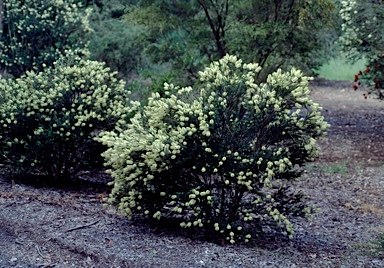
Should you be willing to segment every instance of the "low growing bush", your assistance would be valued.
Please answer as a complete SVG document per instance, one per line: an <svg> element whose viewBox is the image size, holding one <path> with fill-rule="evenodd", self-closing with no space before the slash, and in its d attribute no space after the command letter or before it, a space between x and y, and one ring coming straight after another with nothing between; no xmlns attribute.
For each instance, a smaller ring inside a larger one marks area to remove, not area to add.
<svg viewBox="0 0 384 268"><path fill-rule="evenodd" d="M0 92L1 96L0 113L0 147L3 164L9 165L14 172L22 171L45 174L57 179L73 178L79 170L92 167L96 163L102 163L101 152L106 149L92 138L102 130L111 130L119 120L125 121L132 111L129 105L128 93L123 82L116 79L115 74L110 72L103 64L95 61L83 60L73 55L55 63L53 68L46 68L41 72L37 73L33 71L29 72L17 79L0 79Z"/></svg>
<svg viewBox="0 0 384 268"><path fill-rule="evenodd" d="M182 227L202 227L208 238L225 238L231 243L238 241L248 241L254 234L274 228L291 237L294 232L290 216L307 216L314 210L304 202L304 193L290 190L289 183L300 175L302 165L316 156L317 150L315 144L316 139L323 135L327 125L320 113L320 107L309 99L308 77L303 76L301 72L294 69L286 73L278 71L269 75L266 83L257 84L253 81L260 68L257 64L245 64L235 57L227 55L219 61L213 63L200 74L200 83L195 87L178 88L166 83L164 97L155 92L143 110L135 115L124 129L102 133L98 139L110 148L103 154L114 179L109 201L130 218L176 219Z"/></svg>

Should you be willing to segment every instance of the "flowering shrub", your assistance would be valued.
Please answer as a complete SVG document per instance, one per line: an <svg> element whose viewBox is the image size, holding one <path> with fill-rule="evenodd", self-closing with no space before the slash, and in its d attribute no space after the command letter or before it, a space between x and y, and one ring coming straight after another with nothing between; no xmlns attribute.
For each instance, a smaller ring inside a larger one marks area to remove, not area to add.
<svg viewBox="0 0 384 268"><path fill-rule="evenodd" d="M289 217L309 215L313 209L305 204L303 192L292 192L287 184L299 176L302 164L315 157L317 152L315 142L323 133L327 126L320 112L320 107L309 99L308 78L295 68L285 74L280 70L269 75L266 83L256 84L254 78L261 68L256 64L245 64L235 57L227 55L218 62L214 62L200 74L199 91L190 87L181 88L165 83L165 96L154 93L143 110L135 115L124 129L102 133L98 139L110 148L103 154L114 179L109 201L130 218L178 219L182 227L202 227L209 237L222 237L233 243L240 240L249 241L254 230L256 234L267 226L275 227L290 238L294 232Z"/></svg>
<svg viewBox="0 0 384 268"><path fill-rule="evenodd" d="M341 3L340 15L343 20L342 28L343 34L340 39L343 49L349 58L352 60L364 58L367 60L367 68L355 76L355 90L360 83L359 79L368 82L369 90L378 95L379 99L384 99L384 45L384 0L343 0Z"/></svg>
<svg viewBox="0 0 384 268"><path fill-rule="evenodd" d="M68 49L77 50L82 53L86 53L85 44L80 37L90 31L88 18L90 13L90 8L85 11L81 9L81 4L76 0L27 0L23 1L17 0L4 0L0 2L0 44L1 48L0 53L0 69L6 71L15 77L19 77L27 71L37 67L37 70L43 70L42 63L50 66Z"/></svg>
<svg viewBox="0 0 384 268"><path fill-rule="evenodd" d="M83 60L72 55L72 57L64 59L55 63L54 68L45 68L43 72L37 73L33 71L29 72L17 79L0 79L0 93L2 97L0 107L0 144L3 158L2 162L11 166L13 170L22 170L47 174L57 179L64 179L73 177L79 170L93 165L95 161L102 161L100 154L105 148L93 139L94 135L103 130L111 130L119 120L125 121L132 111L127 104L127 92L122 81L118 81L113 73L101 63L87 60Z"/></svg>

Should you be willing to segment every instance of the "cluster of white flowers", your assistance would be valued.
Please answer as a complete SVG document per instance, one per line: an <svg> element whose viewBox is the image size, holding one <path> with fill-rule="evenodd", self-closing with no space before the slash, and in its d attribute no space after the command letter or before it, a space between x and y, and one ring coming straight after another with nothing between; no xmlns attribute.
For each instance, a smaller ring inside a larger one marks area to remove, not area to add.
<svg viewBox="0 0 384 268"><path fill-rule="evenodd" d="M17 158L24 159L26 154L32 157L28 160L35 164L44 161L41 157L53 159L65 154L69 158L73 158L77 155L81 156L84 152L76 152L76 150L87 150L83 146L94 138L95 132L106 128L112 130L118 121L125 122L132 112L135 106L129 104L129 93L125 88L124 82L117 80L114 74L102 63L76 58L75 64L67 65L61 62L56 64L54 68L47 68L42 72L37 73L32 71L17 79L0 79L0 91L3 97L0 107L0 122L2 127L0 143L9 147L9 154L19 154ZM39 148L38 144L46 145L43 152L35 151ZM19 145L23 145L21 150L11 150ZM49 152L49 155L40 155ZM75 150L70 152L65 150Z"/></svg>
<svg viewBox="0 0 384 268"><path fill-rule="evenodd" d="M89 24L90 9L83 11L80 3L74 0L66 1L43 1L29 0L25 1L13 0L2 0L4 6L2 15L3 23L8 24L0 31L7 30L0 42L2 48L0 51L0 64L11 69L12 66L24 66L28 69L38 66L44 62L51 62L60 57L63 53L65 49L77 49L87 55L86 44L78 39L74 42L68 38L76 29L80 33L85 33L91 31Z"/></svg>
<svg viewBox="0 0 384 268"><path fill-rule="evenodd" d="M114 202L115 195L118 195L125 190L127 184L131 187L141 184L146 188L150 186L156 174L169 169L169 161L177 161L177 157L181 152L182 148L187 146L186 138L195 134L199 130L199 125L189 120L190 116L197 116L201 110L201 105L196 100L191 104L183 102L174 95L164 98L160 97L159 93L155 93L149 98L147 106L143 109L142 113L138 113L131 119L127 129L118 134L115 132L104 132L98 140L111 148L104 153L108 165L113 168L112 175L115 179L110 201ZM128 197L121 200L119 205L128 217L132 217L132 208L142 207L146 206L140 202L143 193L134 190ZM159 196L172 198L176 197L172 194L161 192ZM180 97L190 90L188 88L179 90ZM152 216L156 218L160 217L161 213L156 211ZM173 89L173 85L165 85L166 89ZM175 205L174 210L181 212L181 209ZM149 214L147 209L139 213ZM187 206L193 203L193 201L183 205Z"/></svg>
<svg viewBox="0 0 384 268"><path fill-rule="evenodd" d="M356 16L356 0L345 0L341 2L341 8L339 12L340 16L343 20L342 27L343 34L340 38L340 41L348 55L357 55L358 53L357 46L363 42L358 35L359 30L358 26L354 22L353 17Z"/></svg>
<svg viewBox="0 0 384 268"><path fill-rule="evenodd" d="M251 235L246 232L247 227L270 218L287 235L292 236L293 228L286 214L273 205L275 201L273 197L274 186L284 179L284 175L294 171L297 166L316 156L315 138L321 137L328 126L321 115L319 106L309 99L308 79L298 69L285 73L280 70L270 75L265 83L257 84L254 77L261 68L256 64L245 64L234 56L227 56L200 72L200 79L203 84L199 95L194 100L187 96L193 92L191 87L179 89L171 84L165 84L165 98L155 92L141 112L136 114L123 129L102 133L99 140L110 148L104 154L106 165L111 167L110 172L114 179L109 201L114 204L129 217L146 216L159 219L163 216L181 218L181 227L210 227L233 244L239 240L249 241ZM272 193L263 195L259 192Z"/></svg>

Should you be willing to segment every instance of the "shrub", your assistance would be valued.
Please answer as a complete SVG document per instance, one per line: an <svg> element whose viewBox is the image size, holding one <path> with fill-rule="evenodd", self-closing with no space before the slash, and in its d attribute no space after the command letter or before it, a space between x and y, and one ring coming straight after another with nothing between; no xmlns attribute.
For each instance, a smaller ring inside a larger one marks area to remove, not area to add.
<svg viewBox="0 0 384 268"><path fill-rule="evenodd" d="M363 93L366 99L369 94L375 94L379 99L384 100L384 55L380 54L377 54L377 57L370 59L366 68L363 72L360 70L358 74L355 75L354 83L354 87L355 91L361 84L361 81L368 86L368 90L367 94Z"/></svg>
<svg viewBox="0 0 384 268"><path fill-rule="evenodd" d="M57 1L49 0L27 0L23 1L15 0L5 0L0 2L0 45L2 49L0 51L0 69L6 71L14 77L19 77L27 71L32 69L43 70L43 63L50 66L68 49L77 50L82 54L87 53L83 36L90 31L88 20L90 9L88 9L84 12L81 8L81 4L76 0Z"/></svg>
<svg viewBox="0 0 384 268"><path fill-rule="evenodd" d="M223 237L231 243L240 240L248 241L253 230L257 233L272 227L291 237L294 231L289 216L308 216L314 210L304 202L304 193L289 190L289 182L299 177L302 164L316 156L315 140L322 135L327 126L320 113L320 107L309 99L308 78L295 68L286 73L278 71L269 75L266 83L257 84L253 81L260 68L257 64L244 64L237 57L227 55L219 61L213 63L200 74L200 92L189 87L179 88L166 83L164 97L155 92L143 110L135 115L125 129L102 133L98 139L109 148L103 155L114 179L109 201L130 218L135 219L141 218L172 219L179 220L182 227L203 227L208 237Z"/></svg>
<svg viewBox="0 0 384 268"><path fill-rule="evenodd" d="M92 139L100 130L112 130L118 121L129 116L132 110L127 104L128 93L124 86L124 82L116 80L115 73L110 73L104 64L93 61L84 60L72 55L55 63L53 68L46 68L41 72L30 71L18 79L0 79L0 93L2 97L0 108L0 116L1 130L0 144L4 163L8 164L14 171L25 171L42 173L57 179L73 178L80 169L89 168L102 161L100 154L105 148Z"/></svg>

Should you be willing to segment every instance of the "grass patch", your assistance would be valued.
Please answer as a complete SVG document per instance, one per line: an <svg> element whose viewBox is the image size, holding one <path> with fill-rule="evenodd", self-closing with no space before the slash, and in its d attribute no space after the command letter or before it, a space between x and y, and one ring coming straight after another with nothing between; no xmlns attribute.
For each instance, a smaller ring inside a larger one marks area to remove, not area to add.
<svg viewBox="0 0 384 268"><path fill-rule="evenodd" d="M332 59L326 64L321 67L318 71L319 76L328 80L339 80L348 81L353 80L355 75L361 70L365 69L366 60L360 60L353 64L347 63L346 58L342 56L339 56Z"/></svg>
<svg viewBox="0 0 384 268"><path fill-rule="evenodd" d="M363 256L383 259L384 257L384 234L382 233L383 234L379 234L379 236L376 240L372 240L368 241L369 242L365 244L352 247L346 254L351 256L349 257Z"/></svg>
<svg viewBox="0 0 384 268"><path fill-rule="evenodd" d="M343 161L342 162L328 163L311 163L306 165L306 168L308 172L319 172L323 174L328 174L332 175L335 174L344 175L342 176L348 175L349 171L349 169L347 165L347 162Z"/></svg>

